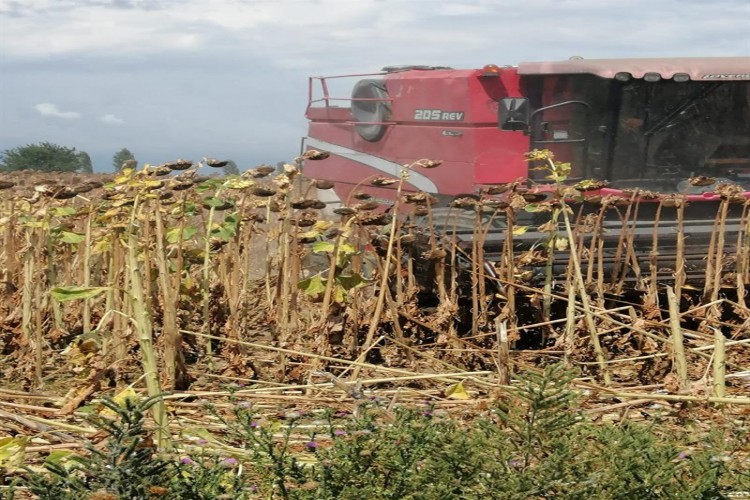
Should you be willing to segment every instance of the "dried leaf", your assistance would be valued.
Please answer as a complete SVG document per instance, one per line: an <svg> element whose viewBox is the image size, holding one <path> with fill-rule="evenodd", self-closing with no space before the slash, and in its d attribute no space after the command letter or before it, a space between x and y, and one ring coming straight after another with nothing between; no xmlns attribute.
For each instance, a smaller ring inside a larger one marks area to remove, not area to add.
<svg viewBox="0 0 750 500"><path fill-rule="evenodd" d="M0 438L0 468L14 469L20 467L23 463L26 446L30 438L26 436L21 436L17 437L10 437Z"/></svg>
<svg viewBox="0 0 750 500"><path fill-rule="evenodd" d="M128 400L134 401L138 401L140 397L131 386L129 386L113 397L112 402L123 408ZM101 415L112 415L116 414L111 410L106 408L101 411Z"/></svg>
<svg viewBox="0 0 750 500"><path fill-rule="evenodd" d="M462 400L466 400L470 399L470 396L466 390L463 385L463 381L462 381L452 385L445 389L444 393L446 397L454 399Z"/></svg>

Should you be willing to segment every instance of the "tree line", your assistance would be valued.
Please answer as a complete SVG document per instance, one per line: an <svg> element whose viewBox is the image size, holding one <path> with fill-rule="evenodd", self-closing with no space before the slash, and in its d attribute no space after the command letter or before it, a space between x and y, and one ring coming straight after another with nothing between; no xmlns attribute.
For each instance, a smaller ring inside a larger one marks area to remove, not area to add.
<svg viewBox="0 0 750 500"><path fill-rule="evenodd" d="M32 170L46 172L70 172L93 173L92 161L88 153L71 148L47 142L41 142L17 147L0 152L0 172L5 172L25 170ZM131 167L136 167L138 162L132 152L125 147L113 154L112 162L113 172L119 172L124 166ZM224 174L229 175L238 174L239 170L235 162L230 160L224 168Z"/></svg>
<svg viewBox="0 0 750 500"><path fill-rule="evenodd" d="M36 143L5 150L0 155L0 171L36 170L45 172L56 171L72 171L88 173L94 172L90 156L84 151L78 151L74 148L70 148L46 142Z"/></svg>

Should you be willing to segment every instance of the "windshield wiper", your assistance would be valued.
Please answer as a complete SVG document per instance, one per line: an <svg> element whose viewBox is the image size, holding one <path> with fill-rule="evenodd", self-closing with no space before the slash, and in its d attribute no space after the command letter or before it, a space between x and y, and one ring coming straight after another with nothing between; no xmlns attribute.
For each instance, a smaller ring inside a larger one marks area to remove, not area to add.
<svg viewBox="0 0 750 500"><path fill-rule="evenodd" d="M679 105L666 114L667 115L647 131L644 133L644 137L648 138L672 124L675 118L697 101L715 90L723 84L723 82L715 82L703 88L702 88L687 98Z"/></svg>

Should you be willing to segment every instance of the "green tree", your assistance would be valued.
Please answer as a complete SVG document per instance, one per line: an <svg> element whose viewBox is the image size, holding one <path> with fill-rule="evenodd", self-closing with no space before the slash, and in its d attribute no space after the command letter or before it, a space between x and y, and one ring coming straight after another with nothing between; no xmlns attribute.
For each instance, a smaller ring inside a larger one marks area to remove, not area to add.
<svg viewBox="0 0 750 500"><path fill-rule="evenodd" d="M36 170L45 172L58 171L77 171L82 169L81 155L87 153L77 152L75 148L70 148L46 142L42 142L18 147L0 152L0 171Z"/></svg>
<svg viewBox="0 0 750 500"><path fill-rule="evenodd" d="M227 164L223 167L224 174L227 175L239 175L239 169L237 165L234 161L230 160L229 160Z"/></svg>
<svg viewBox="0 0 750 500"><path fill-rule="evenodd" d="M80 171L84 173L93 173L93 167L91 159L88 153L84 151L80 151L78 154L79 163L80 167Z"/></svg>
<svg viewBox="0 0 750 500"><path fill-rule="evenodd" d="M131 162L127 165L133 169L137 166L137 162L134 156L127 148L124 148L119 151L113 156L113 163L114 171L117 172L121 171L125 162Z"/></svg>

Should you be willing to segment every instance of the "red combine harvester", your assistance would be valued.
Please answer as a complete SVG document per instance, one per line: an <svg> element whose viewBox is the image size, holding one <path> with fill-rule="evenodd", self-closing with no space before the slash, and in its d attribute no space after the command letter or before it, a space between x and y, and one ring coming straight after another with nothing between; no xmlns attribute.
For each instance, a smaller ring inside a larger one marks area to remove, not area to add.
<svg viewBox="0 0 750 500"><path fill-rule="evenodd" d="M386 207L394 201L394 186L374 187L365 181L375 175L398 176L402 165L424 158L443 161L439 169L412 169L405 190L432 192L446 207L455 197L522 180L527 189L544 191L548 173L530 168L524 154L532 149L549 149L557 160L573 165L567 183L590 179L608 181L608 187L584 193L587 198L609 195L640 201L636 217L625 221L620 210L608 212L603 224L603 243L613 260L626 229L646 268L656 266L666 278L674 273L674 253L679 241L687 263L697 277L722 210L721 223L726 255L741 255L748 243L747 201L750 197L750 57L696 58L589 60L579 58L558 62L522 63L517 66L456 70L444 67L418 66L386 67L381 73L311 78L309 84L309 131L303 147L332 153L326 161L305 163L305 176L335 181L334 195L320 191L321 199L330 203L349 203L353 191L367 192ZM678 193L686 203L684 217L668 216L656 193ZM740 186L732 191L734 202L721 209L721 184ZM542 236L531 231L514 239L514 245L529 247ZM351 92L345 99L333 96L331 88L352 80ZM487 250L502 248L503 231L487 235ZM660 233L658 253L651 247L655 223ZM577 205L579 215L597 212L585 202ZM519 214L531 228L538 214ZM688 182L699 176L713 178L715 182ZM472 227L466 226L464 237L469 239Z"/></svg>

